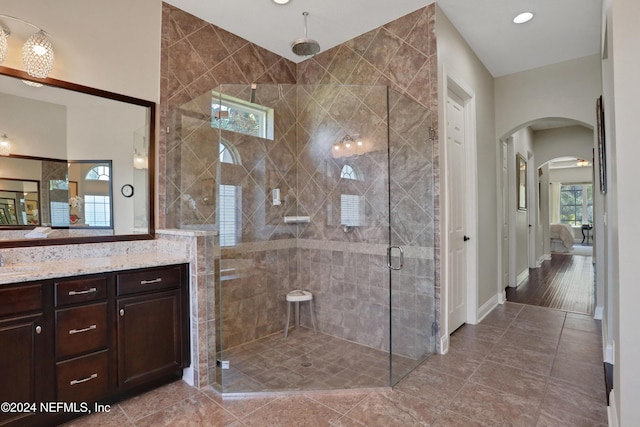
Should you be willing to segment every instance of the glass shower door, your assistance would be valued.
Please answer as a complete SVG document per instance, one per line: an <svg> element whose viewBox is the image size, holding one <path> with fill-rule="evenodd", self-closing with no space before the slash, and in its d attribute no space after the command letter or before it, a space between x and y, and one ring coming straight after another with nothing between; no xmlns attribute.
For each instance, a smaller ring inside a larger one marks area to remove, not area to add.
<svg viewBox="0 0 640 427"><path fill-rule="evenodd" d="M390 212L389 231L390 253L390 304L391 318L390 385L394 385L435 351L438 328L435 298L434 262L435 246L433 155L434 151L433 126L429 110L408 97L389 89L389 175L390 179L389 194Z"/></svg>

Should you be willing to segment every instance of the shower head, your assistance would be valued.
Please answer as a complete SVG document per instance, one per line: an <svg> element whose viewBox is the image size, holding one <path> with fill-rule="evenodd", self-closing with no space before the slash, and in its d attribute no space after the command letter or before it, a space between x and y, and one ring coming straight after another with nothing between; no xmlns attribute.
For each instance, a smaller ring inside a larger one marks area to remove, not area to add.
<svg viewBox="0 0 640 427"><path fill-rule="evenodd" d="M303 56L314 55L320 51L320 47L318 42L314 40L307 37L307 20L308 12L303 12L304 20L305 37L292 41L291 48L293 53L299 56Z"/></svg>

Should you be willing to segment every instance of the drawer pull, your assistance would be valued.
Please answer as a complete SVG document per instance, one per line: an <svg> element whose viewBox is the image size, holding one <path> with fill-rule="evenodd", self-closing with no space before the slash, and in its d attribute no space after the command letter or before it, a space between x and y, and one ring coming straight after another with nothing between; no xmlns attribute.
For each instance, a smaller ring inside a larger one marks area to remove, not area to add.
<svg viewBox="0 0 640 427"><path fill-rule="evenodd" d="M70 384L71 386L83 383L89 381L98 377L98 375L99 374L95 373L90 376L86 378L78 380L74 380L70 381Z"/></svg>
<svg viewBox="0 0 640 427"><path fill-rule="evenodd" d="M140 283L142 285L153 284L162 282L162 278L155 278L157 279L149 280L141 280Z"/></svg>
<svg viewBox="0 0 640 427"><path fill-rule="evenodd" d="M73 329L69 330L69 333L70 335L74 334L81 333L96 329L98 325L94 324L90 326L82 329Z"/></svg>
<svg viewBox="0 0 640 427"><path fill-rule="evenodd" d="M92 293L97 292L97 288L94 287L90 288L91 289L80 291L76 291L72 290L68 292L69 297L70 296L83 295Z"/></svg>

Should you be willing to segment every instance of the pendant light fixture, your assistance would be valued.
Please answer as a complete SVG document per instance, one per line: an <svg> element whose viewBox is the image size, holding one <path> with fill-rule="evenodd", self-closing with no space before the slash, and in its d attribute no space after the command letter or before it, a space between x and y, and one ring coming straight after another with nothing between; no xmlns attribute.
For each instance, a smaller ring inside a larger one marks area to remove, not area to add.
<svg viewBox="0 0 640 427"><path fill-rule="evenodd" d="M28 38L22 48L22 59L25 70L30 76L37 78L47 78L53 68L54 62L54 53L52 45L45 31L33 24L24 20L12 16L0 14L0 18L6 18L18 21L34 28L38 31ZM0 25L0 63L2 63L6 57L8 49L7 37L11 34L9 29Z"/></svg>

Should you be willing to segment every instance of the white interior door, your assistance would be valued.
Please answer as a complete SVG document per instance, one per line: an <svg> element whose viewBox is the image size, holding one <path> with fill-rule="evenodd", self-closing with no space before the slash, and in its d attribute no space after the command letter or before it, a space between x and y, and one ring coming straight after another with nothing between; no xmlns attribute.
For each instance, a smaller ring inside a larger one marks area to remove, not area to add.
<svg viewBox="0 0 640 427"><path fill-rule="evenodd" d="M466 226L465 201L466 157L465 148L465 115L463 101L454 94L449 92L447 100L447 161L446 168L447 172L448 200L447 210L448 214L448 255L448 274L450 291L448 298L448 333L452 332L467 321L467 258L466 243L468 239L465 233Z"/></svg>

